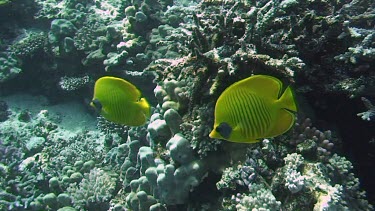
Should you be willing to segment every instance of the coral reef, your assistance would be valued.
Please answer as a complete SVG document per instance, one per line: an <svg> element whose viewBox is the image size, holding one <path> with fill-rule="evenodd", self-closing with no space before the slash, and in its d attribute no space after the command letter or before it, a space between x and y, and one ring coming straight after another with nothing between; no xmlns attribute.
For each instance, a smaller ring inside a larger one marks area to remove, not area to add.
<svg viewBox="0 0 375 211"><path fill-rule="evenodd" d="M116 175L112 175L98 168L94 168L82 178L82 174L77 181L80 181L78 185L72 184L68 187L67 192L72 198L75 205L77 209L84 208L88 210L97 209L103 210L108 209L109 205L109 201L112 197L115 190L116 182Z"/></svg>
<svg viewBox="0 0 375 211"><path fill-rule="evenodd" d="M84 86L89 82L89 76L85 75L86 76L78 77L68 77L66 76L61 78L59 84L61 88L62 89L66 91L71 91L76 90L83 87Z"/></svg>
<svg viewBox="0 0 375 211"><path fill-rule="evenodd" d="M12 52L18 57L22 58L35 56L38 52L39 51L44 51L45 48L47 44L47 36L42 32L31 32L27 34L26 33L25 37L19 40L11 46L10 47L11 52Z"/></svg>
<svg viewBox="0 0 375 211"><path fill-rule="evenodd" d="M0 101L0 122L2 122L8 119L8 117L10 114L10 112L8 110L8 106L6 102L2 101Z"/></svg>
<svg viewBox="0 0 375 211"><path fill-rule="evenodd" d="M315 210L333 209L342 210L348 209L367 210L371 210L372 206L365 199L365 195L359 188L359 182L352 172L353 166L348 160L335 154L323 163L317 162L318 156L314 159L308 156L307 157L297 153L290 153L296 150L288 147L282 150L275 150L283 145L281 140L276 139L271 142L268 140L264 140L261 147L253 147L248 153L247 161L237 167L237 171L230 168L224 171L222 178L217 184L219 189L225 193L232 193L236 190L247 189L246 193L229 195L223 201L224 210L248 210L254 209L277 210L281 209L290 210L302 209ZM350 202L353 198L357 201L351 204ZM316 149L316 154L319 154Z"/></svg>
<svg viewBox="0 0 375 211"><path fill-rule="evenodd" d="M0 54L0 63L1 67L0 78L0 82L4 82L8 80L13 78L22 72L22 69L20 68L20 64L16 57L8 54L1 53L3 54Z"/></svg>
<svg viewBox="0 0 375 211"><path fill-rule="evenodd" d="M352 111L354 118L371 120L375 108L368 99L374 94L374 32L374 2L367 0L326 1L224 0L179 1L165 0L97 0L93 1L55 0L35 0L31 5L13 1L0 1L0 6L17 5L36 17L32 22L19 18L5 23L7 18L0 15L5 27L0 33L0 93L14 94L18 91L47 96L51 102L41 101L42 106L37 108L21 96L23 107L8 103L6 98L0 100L0 210L265 210L373 210L374 196L367 198L364 189L372 191L372 187L361 186L356 171L359 165L346 159L342 128L336 128L339 123L324 118L319 113L340 103L327 103L338 96L346 102L362 98L368 112ZM265 74L277 77L285 84L292 86L300 106L297 120L293 128L281 136L259 140L257 144L238 144L209 138L214 119L215 102L223 91L233 83L254 74ZM96 120L96 128L90 127L95 119L85 119L83 125L77 125L83 114L95 114L88 107L94 81L104 75L113 75L134 82L153 106L151 117L144 126L132 127L115 124L99 116ZM85 107L73 114L75 121L66 123L67 114L75 105L53 111L54 107L72 99ZM346 120L349 129L354 123Z"/></svg>
<svg viewBox="0 0 375 211"><path fill-rule="evenodd" d="M358 113L357 116L360 116L363 120L370 121L373 115L374 117L375 113L375 107L369 100L364 97L361 98L361 99L368 110L364 112Z"/></svg>

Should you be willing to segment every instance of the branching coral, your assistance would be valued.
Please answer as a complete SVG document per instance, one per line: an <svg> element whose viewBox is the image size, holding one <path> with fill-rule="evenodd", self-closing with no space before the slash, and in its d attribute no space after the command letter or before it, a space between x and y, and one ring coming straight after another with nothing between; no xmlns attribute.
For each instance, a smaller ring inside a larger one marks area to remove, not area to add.
<svg viewBox="0 0 375 211"><path fill-rule="evenodd" d="M76 186L72 186L68 188L68 193L73 197L74 203L77 208L94 209L92 208L99 209L104 209L109 206L108 204L114 193L117 179L111 174L100 169L95 168L88 172L84 177L80 183Z"/></svg>
<svg viewBox="0 0 375 211"><path fill-rule="evenodd" d="M258 201L271 200L269 205L276 206L281 209L294 209L303 207L307 209L352 209L371 210L372 206L365 199L364 193L358 188L359 182L352 172L352 164L343 157L336 155L325 155L324 165L311 159L310 154L287 153L286 148L282 151L282 143L277 143L277 139L273 143L269 141L263 141L262 146L253 146L249 152L249 159L241 165L235 170L230 171L225 170L221 179L216 185L226 194L235 190L239 191L243 187L247 188L249 192L249 197L246 194L234 195L223 200L223 206L227 209L234 210L235 203L239 203L236 209L257 208ZM252 187L258 187L260 184L263 192L256 195L252 195ZM242 172L246 169L249 173L244 177ZM350 201L355 198L356 203L346 203L346 201ZM275 209L268 208L264 204L262 208L271 210ZM283 157L284 163L279 159ZM276 148L279 153L274 153ZM320 154L316 150L315 154ZM278 202L274 201L277 197Z"/></svg>
<svg viewBox="0 0 375 211"><path fill-rule="evenodd" d="M368 110L364 112L358 113L357 116L360 116L363 120L370 121L371 119L375 114L375 107L369 100L364 97L361 98L364 104Z"/></svg>
<svg viewBox="0 0 375 211"><path fill-rule="evenodd" d="M25 205L25 199L31 196L33 191L35 191L35 185L32 181L35 181L35 178L27 177L27 175L19 169L19 167L24 157L24 153L20 149L7 145L0 140L0 173L1 177L0 182L0 208L6 210L22 209ZM27 183L26 184L25 180L29 179L31 181ZM23 200L18 196L22 196Z"/></svg>

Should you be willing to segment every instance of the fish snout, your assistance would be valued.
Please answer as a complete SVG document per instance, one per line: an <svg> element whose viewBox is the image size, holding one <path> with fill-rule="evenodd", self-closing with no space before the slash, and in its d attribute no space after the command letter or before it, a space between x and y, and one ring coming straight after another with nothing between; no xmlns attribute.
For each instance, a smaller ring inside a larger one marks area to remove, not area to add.
<svg viewBox="0 0 375 211"><path fill-rule="evenodd" d="M209 137L212 138L216 138L215 135L216 137L216 133L215 128L210 132Z"/></svg>

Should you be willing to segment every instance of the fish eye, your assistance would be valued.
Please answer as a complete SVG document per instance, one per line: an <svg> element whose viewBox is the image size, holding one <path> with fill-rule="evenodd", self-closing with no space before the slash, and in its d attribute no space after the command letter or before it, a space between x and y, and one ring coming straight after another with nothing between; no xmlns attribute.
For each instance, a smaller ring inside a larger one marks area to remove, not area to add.
<svg viewBox="0 0 375 211"><path fill-rule="evenodd" d="M230 125L228 123L224 122L223 122L219 124L220 125L215 128L215 129L221 136L225 138L229 138L230 134L232 133L232 129Z"/></svg>

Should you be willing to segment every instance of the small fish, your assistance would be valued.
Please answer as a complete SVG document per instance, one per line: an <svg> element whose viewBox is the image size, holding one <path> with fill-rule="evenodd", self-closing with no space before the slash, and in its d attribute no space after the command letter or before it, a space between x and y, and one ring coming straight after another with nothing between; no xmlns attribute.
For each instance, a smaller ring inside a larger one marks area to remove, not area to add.
<svg viewBox="0 0 375 211"><path fill-rule="evenodd" d="M213 129L208 137L227 140L232 142L247 143L253 143L257 142L262 138L268 138L277 136L282 134L289 130L294 123L297 110L296 104L291 87L289 85L282 94L282 82L276 78L264 75L255 75L237 82L228 87L219 97L215 106L215 120Z"/></svg>
<svg viewBox="0 0 375 211"><path fill-rule="evenodd" d="M131 126L140 126L146 123L147 119L150 117L150 106L146 99L141 97L141 93L136 86L125 80L120 78L106 76L98 79L95 84L94 91L94 95L90 105L96 109L104 118L115 123Z"/></svg>

